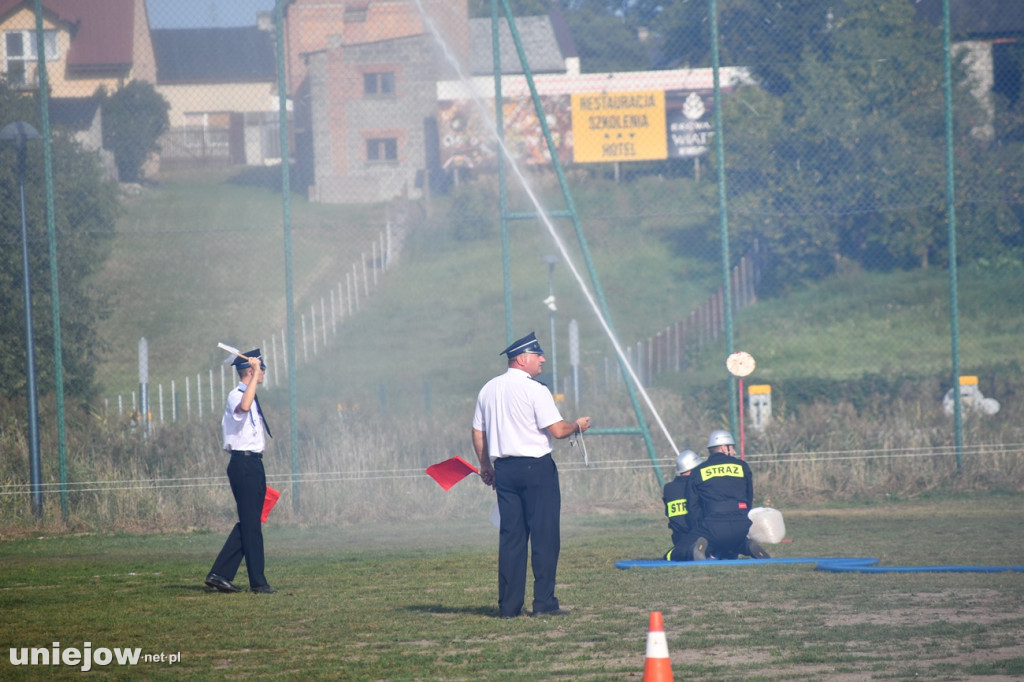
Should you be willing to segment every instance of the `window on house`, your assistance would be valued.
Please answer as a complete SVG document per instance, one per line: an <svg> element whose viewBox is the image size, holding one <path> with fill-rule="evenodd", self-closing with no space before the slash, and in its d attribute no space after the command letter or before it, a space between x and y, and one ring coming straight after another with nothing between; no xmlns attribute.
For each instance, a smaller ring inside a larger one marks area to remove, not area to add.
<svg viewBox="0 0 1024 682"><path fill-rule="evenodd" d="M37 62L36 37L36 32L25 30L23 31L9 31L4 33L4 43L7 79L12 85L29 86L37 84L38 79L34 62ZM43 34L45 57L47 61L56 61L59 57L57 34L56 30L45 30Z"/></svg>
<svg viewBox="0 0 1024 682"><path fill-rule="evenodd" d="M230 124L230 116L226 113L185 113L184 143L186 147L196 149L227 148L229 144Z"/></svg>
<svg viewBox="0 0 1024 682"><path fill-rule="evenodd" d="M13 85L26 85L28 80L26 69L27 57L23 31L5 33L6 69L8 81Z"/></svg>
<svg viewBox="0 0 1024 682"><path fill-rule="evenodd" d="M394 73L390 72L381 72L377 73L364 73L364 95L390 95L394 94Z"/></svg>
<svg viewBox="0 0 1024 682"><path fill-rule="evenodd" d="M344 23L365 23L367 19L367 12L365 7L352 7L346 6L344 10Z"/></svg>
<svg viewBox="0 0 1024 682"><path fill-rule="evenodd" d="M375 161L393 161L397 160L397 139L393 138L371 138L367 140L367 160L372 162Z"/></svg>

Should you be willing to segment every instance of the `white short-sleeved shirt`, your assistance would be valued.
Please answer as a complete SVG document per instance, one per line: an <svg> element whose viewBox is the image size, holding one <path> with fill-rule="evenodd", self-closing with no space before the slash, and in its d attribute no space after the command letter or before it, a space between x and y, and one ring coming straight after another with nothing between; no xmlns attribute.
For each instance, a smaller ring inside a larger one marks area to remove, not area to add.
<svg viewBox="0 0 1024 682"><path fill-rule="evenodd" d="M544 429L563 419L556 406L553 397L547 387L531 378L527 372L516 368L509 368L507 372L489 381L481 390L478 396L473 421L473 428L486 433L489 454L492 459L508 456L542 457L552 451L552 438Z"/></svg>
<svg viewBox="0 0 1024 682"><path fill-rule="evenodd" d="M240 450L263 453L265 447L265 435L262 416L254 403L248 412L242 411L238 409L246 387L246 383L240 382L237 388L229 393L226 402L225 411L222 420L223 447L225 451Z"/></svg>

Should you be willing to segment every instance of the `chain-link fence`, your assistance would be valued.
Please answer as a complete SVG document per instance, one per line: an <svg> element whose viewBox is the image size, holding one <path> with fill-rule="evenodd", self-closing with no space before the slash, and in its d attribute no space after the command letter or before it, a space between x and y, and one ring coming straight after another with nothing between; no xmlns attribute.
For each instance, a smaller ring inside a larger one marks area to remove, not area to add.
<svg viewBox="0 0 1024 682"><path fill-rule="evenodd" d="M820 400L868 411L911 395L950 423L928 442L961 444L953 383L963 382L963 413L992 424L990 438L1007 440L1018 394L1024 251L1021 156L1024 139L1024 10L987 0L687 1L617 3L461 0L258 0L192 3L176 0L0 1L4 56L0 123L29 122L42 139L12 129L0 146L3 197L4 399L19 416L27 392L43 398L43 449L66 451L64 397L105 423L151 432L165 422L196 419L213 429L232 382L216 342L265 349L270 403L291 416L289 449L298 448L300 423L412 411L461 418L511 332L546 332L554 355L549 383L573 411L607 398L628 382L709 403L703 425L750 426L756 448L801 449L772 442L764 427ZM748 350L758 363L741 396L724 368L727 354ZM636 377L625 379L617 366L617 346ZM22 281L32 292L33 310L22 305ZM612 336L596 318L606 304ZM750 414L737 425L737 400Z"/></svg>

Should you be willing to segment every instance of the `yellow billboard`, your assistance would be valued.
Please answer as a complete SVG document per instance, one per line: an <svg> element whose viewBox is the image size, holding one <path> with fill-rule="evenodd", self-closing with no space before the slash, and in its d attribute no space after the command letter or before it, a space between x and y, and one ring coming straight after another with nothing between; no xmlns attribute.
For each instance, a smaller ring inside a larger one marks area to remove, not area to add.
<svg viewBox="0 0 1024 682"><path fill-rule="evenodd" d="M665 112L665 94L663 90L601 93L574 93L571 100L574 162L578 163L656 160L666 159L668 155Z"/></svg>

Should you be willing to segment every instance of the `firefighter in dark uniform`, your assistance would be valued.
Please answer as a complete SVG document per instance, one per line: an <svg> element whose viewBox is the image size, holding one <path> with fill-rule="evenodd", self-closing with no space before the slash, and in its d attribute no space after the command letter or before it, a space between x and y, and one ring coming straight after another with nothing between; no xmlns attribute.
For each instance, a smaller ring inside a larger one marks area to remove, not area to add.
<svg viewBox="0 0 1024 682"><path fill-rule="evenodd" d="M734 439L728 431L716 430L709 437L708 445L709 457L692 471L687 480L686 495L691 530L697 537L692 546L691 553L692 560L701 561L711 556L719 558L735 558L741 554L757 558L770 558L767 552L755 541L747 538L751 524L748 515L753 503L753 485L751 471L746 462L737 458Z"/></svg>
<svg viewBox="0 0 1024 682"><path fill-rule="evenodd" d="M665 560L686 561L691 559L691 548L698 538L692 532L687 506L686 487L691 470L704 461L693 451L688 449L679 453L676 458L676 478L665 485L663 491L663 500L665 507L665 513L668 518L668 526L672 533L673 547L664 556Z"/></svg>

